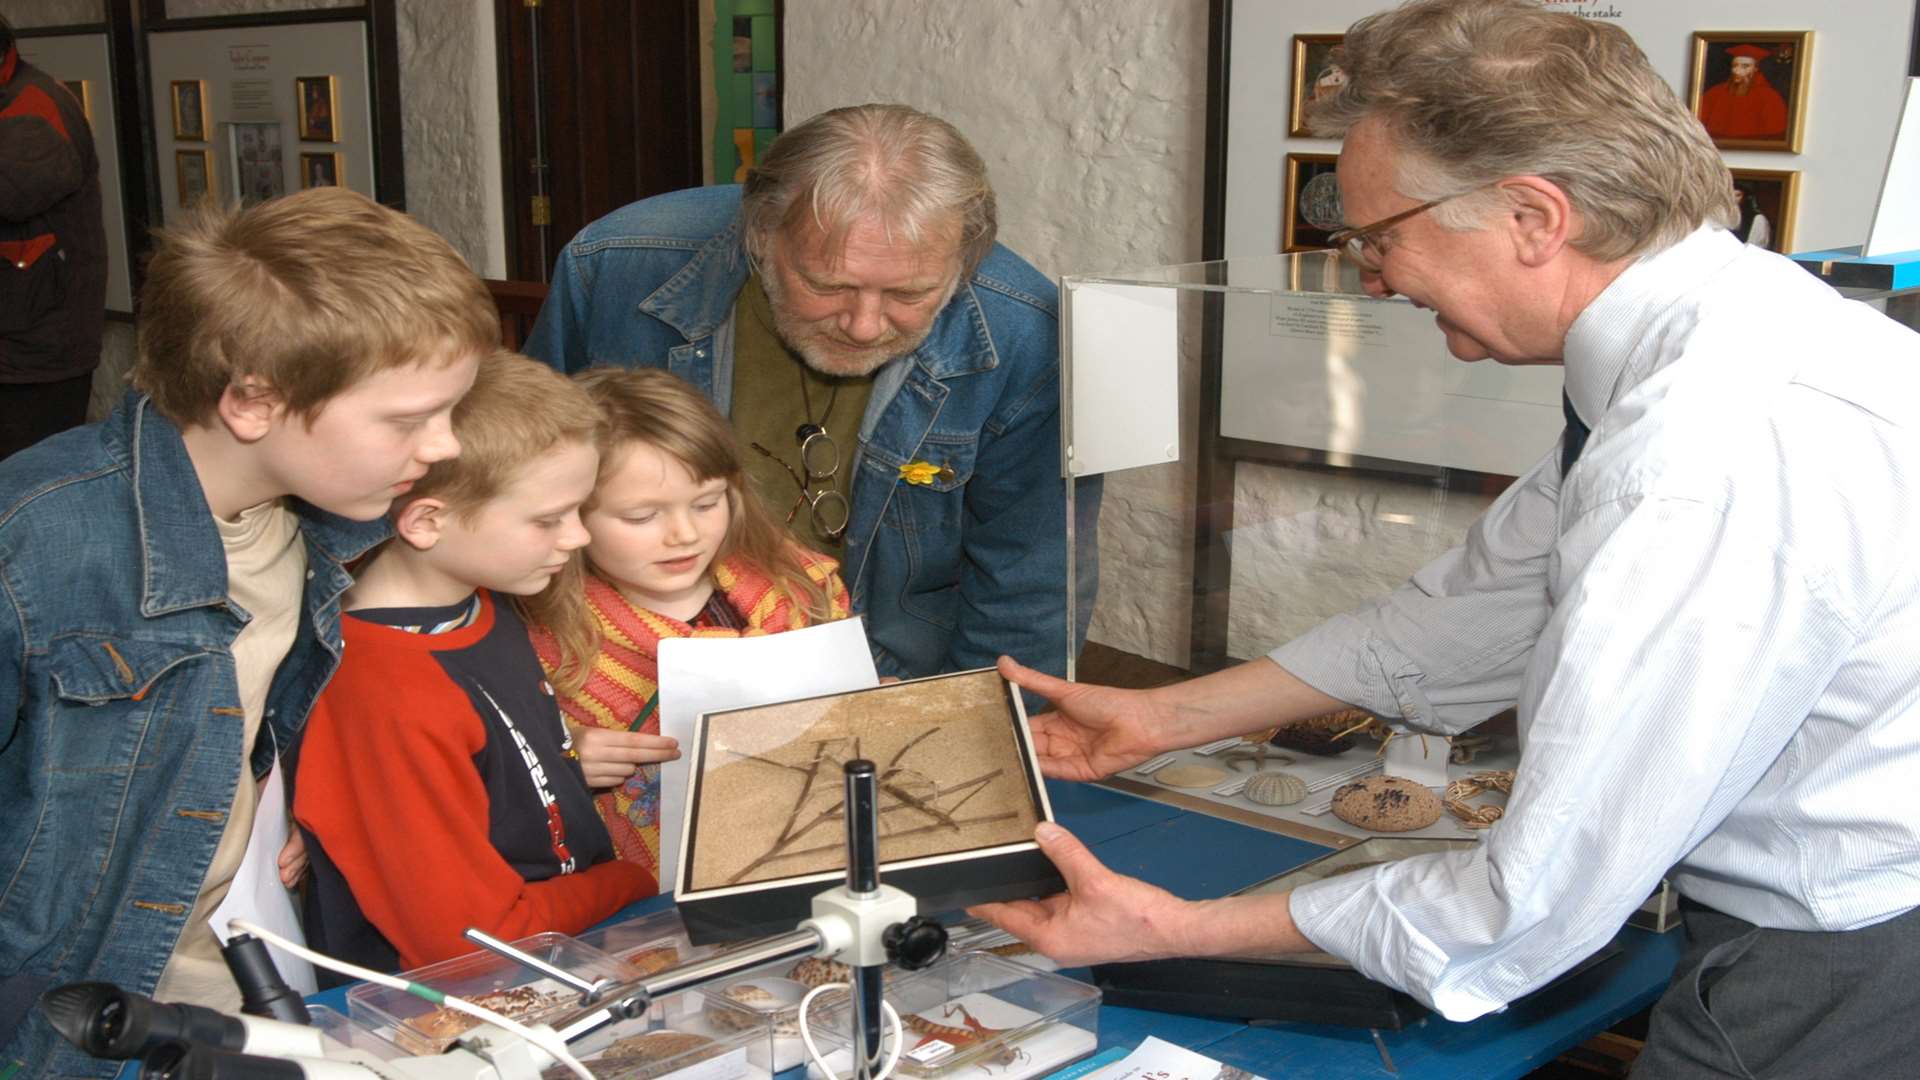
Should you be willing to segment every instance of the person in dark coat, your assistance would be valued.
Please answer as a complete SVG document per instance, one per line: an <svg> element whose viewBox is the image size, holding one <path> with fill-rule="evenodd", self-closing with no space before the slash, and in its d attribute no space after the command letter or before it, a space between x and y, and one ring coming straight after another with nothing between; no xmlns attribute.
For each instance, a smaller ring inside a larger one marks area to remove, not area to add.
<svg viewBox="0 0 1920 1080"><path fill-rule="evenodd" d="M98 157L82 106L60 82L20 57L11 26L0 16L0 459L85 420L93 372L98 365L104 320L106 260Z"/></svg>

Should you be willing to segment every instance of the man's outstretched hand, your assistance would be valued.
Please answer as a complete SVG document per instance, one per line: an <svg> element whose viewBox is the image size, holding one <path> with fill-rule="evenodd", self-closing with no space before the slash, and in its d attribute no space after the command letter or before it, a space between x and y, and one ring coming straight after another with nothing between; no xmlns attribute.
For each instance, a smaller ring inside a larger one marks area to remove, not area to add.
<svg viewBox="0 0 1920 1080"><path fill-rule="evenodd" d="M1054 709L1028 718L1042 772L1055 779L1082 781L1101 779L1146 760L1164 749L1154 741L1155 723L1142 692L1071 682L1025 667L1004 655L998 660L998 672L1014 683L1049 700Z"/></svg>
<svg viewBox="0 0 1920 1080"><path fill-rule="evenodd" d="M1188 922L1197 907L1153 885L1110 871L1075 836L1056 824L1043 822L1036 828L1035 840L1064 876L1068 891L1047 898L980 905L968 909L968 914L983 919L1031 944L1037 951L1065 966L1187 955L1185 944Z"/></svg>

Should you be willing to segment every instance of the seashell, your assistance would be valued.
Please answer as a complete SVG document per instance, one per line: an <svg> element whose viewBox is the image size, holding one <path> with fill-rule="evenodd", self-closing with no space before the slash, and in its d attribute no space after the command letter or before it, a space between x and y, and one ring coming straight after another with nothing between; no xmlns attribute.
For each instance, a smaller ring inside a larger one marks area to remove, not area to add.
<svg viewBox="0 0 1920 1080"><path fill-rule="evenodd" d="M831 983L851 983L852 971L848 965L833 960L816 957L809 957L798 962L788 973L788 977L810 988Z"/></svg>
<svg viewBox="0 0 1920 1080"><path fill-rule="evenodd" d="M1188 788L1208 787L1218 783L1230 774L1226 771L1212 766L1182 763L1166 767L1153 774L1153 779L1168 786Z"/></svg>
<svg viewBox="0 0 1920 1080"><path fill-rule="evenodd" d="M782 1003L778 997L765 988L753 983L738 983L724 989L719 996L760 1014L779 1010ZM710 1007L706 1011L706 1018L714 1027L729 1030L748 1030L763 1022L759 1016L749 1018L733 1011Z"/></svg>
<svg viewBox="0 0 1920 1080"><path fill-rule="evenodd" d="M1301 802L1307 794L1305 782L1301 778L1286 772L1262 771L1250 777L1247 782L1244 791L1248 799L1260 805L1273 806L1283 806Z"/></svg>
<svg viewBox="0 0 1920 1080"><path fill-rule="evenodd" d="M677 964L680 958L678 948L672 944L641 947L622 957L623 961L630 967L634 969L633 973L637 978L655 973Z"/></svg>
<svg viewBox="0 0 1920 1080"><path fill-rule="evenodd" d="M1442 801L1432 791L1412 780L1397 776L1375 775L1341 786L1331 800L1331 811L1342 820L1365 829L1382 832L1401 832L1423 828L1436 822L1442 813Z"/></svg>

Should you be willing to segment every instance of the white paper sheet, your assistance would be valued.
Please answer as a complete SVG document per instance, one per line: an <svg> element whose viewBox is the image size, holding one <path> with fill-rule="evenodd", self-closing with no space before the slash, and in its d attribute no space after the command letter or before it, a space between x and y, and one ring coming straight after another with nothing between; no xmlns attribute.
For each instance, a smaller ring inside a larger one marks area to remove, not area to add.
<svg viewBox="0 0 1920 1080"><path fill-rule="evenodd" d="M1920 250L1920 78L1908 78L1901 115L1895 134L1884 179L1863 252L1863 256L1877 256Z"/></svg>
<svg viewBox="0 0 1920 1080"><path fill-rule="evenodd" d="M228 939L227 923L230 918L243 918L302 945L306 944L290 891L279 882L278 858L287 841L289 824L281 765L276 763L260 795L247 849L224 900L210 914L211 927L223 945ZM303 995L315 993L319 987L310 964L269 945L269 952L285 983Z"/></svg>
<svg viewBox="0 0 1920 1080"><path fill-rule="evenodd" d="M660 833L661 849L659 881L667 892L676 876L689 778L689 759L696 720L701 714L876 687L879 682L862 620L853 618L771 635L743 638L674 638L661 641L659 651L661 733L679 741L683 756L661 767Z"/></svg>
<svg viewBox="0 0 1920 1080"><path fill-rule="evenodd" d="M1177 291L1166 288L1080 282L1071 284L1070 428L1067 465L1072 476L1083 477L1179 459L1179 362Z"/></svg>
<svg viewBox="0 0 1920 1080"><path fill-rule="evenodd" d="M1124 1059L1091 1076L1086 1080L1215 1080L1231 1074L1222 1063L1191 1050L1150 1036ZM1239 1072L1249 1080L1261 1080L1256 1076Z"/></svg>

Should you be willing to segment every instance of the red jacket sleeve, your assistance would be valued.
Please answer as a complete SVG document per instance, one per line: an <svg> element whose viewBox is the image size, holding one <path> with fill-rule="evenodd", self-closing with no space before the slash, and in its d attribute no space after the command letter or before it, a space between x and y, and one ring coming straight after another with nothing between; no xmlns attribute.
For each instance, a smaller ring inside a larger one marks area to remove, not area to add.
<svg viewBox="0 0 1920 1080"><path fill-rule="evenodd" d="M395 946L406 969L473 951L460 932L471 925L508 940L543 931L577 933L648 893L645 870L616 860L540 882L526 882L494 849L489 839L487 794L471 759L483 746L486 728L463 693L432 665L411 665L376 648L346 649L341 667L317 703L306 726L298 768L294 809L297 821L317 838L346 880L367 919Z"/></svg>

